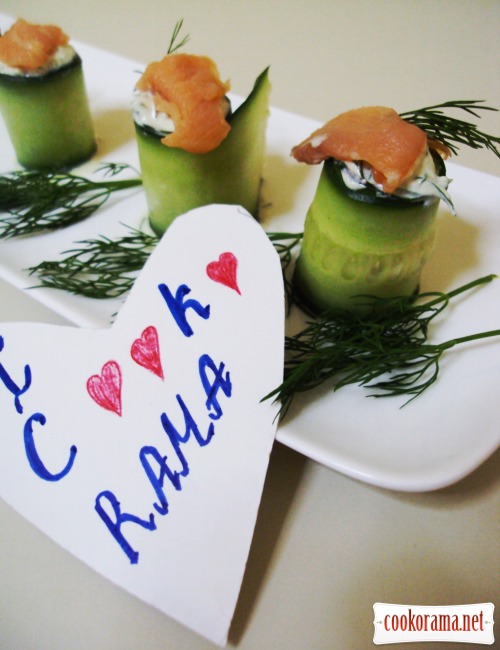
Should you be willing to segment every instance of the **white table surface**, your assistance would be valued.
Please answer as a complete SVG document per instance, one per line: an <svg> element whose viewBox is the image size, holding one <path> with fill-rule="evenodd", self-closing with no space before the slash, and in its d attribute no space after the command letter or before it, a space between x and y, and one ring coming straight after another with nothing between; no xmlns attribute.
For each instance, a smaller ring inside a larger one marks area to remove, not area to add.
<svg viewBox="0 0 500 650"><path fill-rule="evenodd" d="M500 601L499 451L465 480L436 493L410 494L381 490L343 476L276 444L272 456L251 552L231 635L231 645L242 650L363 649L373 647L373 603L378 602L437 605ZM271 63L274 106L323 121L343 110L365 104L385 104L403 111L452 99L483 99L500 108L500 3L496 0L360 0L353 2L330 0L177 0L88 0L84 3L73 0L2 0L1 12L36 22L58 24L73 38L145 63L160 57L168 44L173 24L181 17L191 37L189 51L211 55L237 94L246 94L257 72ZM104 580L53 543L0 500L0 648L10 650L202 649L214 646ZM0 280L0 321L26 320L63 323L63 319ZM464 150L456 162L500 176L500 163L492 154ZM485 116L480 125L488 132L500 133L498 114ZM421 643L411 648L431 648L433 644Z"/></svg>

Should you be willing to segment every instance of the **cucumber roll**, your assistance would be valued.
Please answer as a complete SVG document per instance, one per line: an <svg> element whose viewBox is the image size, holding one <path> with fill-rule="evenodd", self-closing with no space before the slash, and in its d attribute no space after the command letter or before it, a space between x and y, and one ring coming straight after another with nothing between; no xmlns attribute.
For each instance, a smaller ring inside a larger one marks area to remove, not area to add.
<svg viewBox="0 0 500 650"><path fill-rule="evenodd" d="M292 154L297 160L311 164L324 163L316 192L306 216L302 248L298 258L294 275L294 287L299 299L314 312L324 312L333 308L366 311L370 302L369 296L388 297L411 294L417 291L422 270L433 250L439 200L444 199L453 210L447 190L448 185L443 158L448 152L443 145L428 142L426 134L419 128L401 119L395 111L381 107L368 107L347 112L329 122L292 150Z"/></svg>
<svg viewBox="0 0 500 650"><path fill-rule="evenodd" d="M96 149L96 144L92 120L85 89L81 59L69 43L69 39L60 28L50 25L34 25L19 19L0 39L0 108L19 163L27 169L59 170L74 167L91 157Z"/></svg>
<svg viewBox="0 0 500 650"><path fill-rule="evenodd" d="M233 112L227 96L230 84L221 82L216 66L208 57L176 53L167 55L162 61L150 64L134 90L133 112L143 184L148 204L150 226L160 236L176 217L196 207L215 203L238 204L257 217L259 209L260 190L265 150L265 135L269 105L270 86L267 69L257 78L253 90L244 102Z"/></svg>

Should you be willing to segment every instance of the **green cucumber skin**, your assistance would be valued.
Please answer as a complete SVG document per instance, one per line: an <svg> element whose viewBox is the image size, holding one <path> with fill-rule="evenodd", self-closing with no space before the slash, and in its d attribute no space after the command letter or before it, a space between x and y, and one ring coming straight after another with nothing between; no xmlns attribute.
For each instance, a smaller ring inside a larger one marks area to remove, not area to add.
<svg viewBox="0 0 500 650"><path fill-rule="evenodd" d="M81 62L78 58L76 63L47 74L42 77L31 77L11 78L7 75L0 75L0 108L8 130L19 164L28 169L55 170L67 169L82 163L93 155L96 149L96 143L91 115L85 89Z"/></svg>
<svg viewBox="0 0 500 650"><path fill-rule="evenodd" d="M378 202L372 204L354 200L341 191L332 180L326 163L321 173L316 193L306 216L302 248L296 266L294 277L294 285L298 295L313 311L320 312L333 308L341 308L361 312L365 310L366 299L354 297L372 295L383 297L413 294L418 288L422 269L433 250L439 201L435 199L417 204L405 204L399 201L385 206Z"/></svg>
<svg viewBox="0 0 500 650"><path fill-rule="evenodd" d="M143 185L148 205L150 226L160 237L176 217L192 209L214 203L240 205L253 215L258 217L262 173L265 151L265 136L269 103L270 85L267 69L258 78L251 93L230 118L231 130L222 143L213 151L203 154L195 154L163 145L160 136L151 133L136 125L136 134Z"/></svg>

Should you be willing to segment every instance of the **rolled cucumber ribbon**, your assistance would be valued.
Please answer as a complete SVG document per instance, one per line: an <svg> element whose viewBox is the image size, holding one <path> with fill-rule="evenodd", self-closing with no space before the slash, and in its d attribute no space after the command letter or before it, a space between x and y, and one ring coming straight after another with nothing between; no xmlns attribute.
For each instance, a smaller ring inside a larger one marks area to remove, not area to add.
<svg viewBox="0 0 500 650"><path fill-rule="evenodd" d="M96 150L96 144L92 120L84 83L81 59L77 54L72 61L62 66L39 75L20 75L0 74L0 108L19 164L29 169L42 169L59 170L73 167L90 158Z"/></svg>
<svg viewBox="0 0 500 650"><path fill-rule="evenodd" d="M302 246L294 274L294 287L301 300L315 312L322 312L332 308L341 308L353 311L366 311L369 300L366 296L391 297L401 295L410 295L418 289L422 270L434 247L437 214L439 199L430 197L419 200L411 200L394 197L377 197L369 192L347 190L335 161L331 158L324 163L315 195L306 216Z"/></svg>
<svg viewBox="0 0 500 650"><path fill-rule="evenodd" d="M253 215L258 216L262 175L265 152L265 137L269 104L270 83L267 68L259 75L251 92L245 101L227 118L232 128L220 145L207 153L198 154L167 146L160 141L163 136L135 123L135 125L142 180L148 205L150 226L160 236L176 217L194 208L215 203L240 205Z"/></svg>

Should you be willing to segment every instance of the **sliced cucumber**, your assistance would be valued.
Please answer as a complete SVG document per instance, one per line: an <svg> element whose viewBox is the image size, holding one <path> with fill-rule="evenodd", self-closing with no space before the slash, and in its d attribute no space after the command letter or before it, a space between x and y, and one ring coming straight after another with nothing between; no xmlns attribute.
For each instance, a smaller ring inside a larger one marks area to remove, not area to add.
<svg viewBox="0 0 500 650"><path fill-rule="evenodd" d="M337 307L363 311L367 300L356 296L369 294L383 297L412 294L418 287L422 269L433 249L439 199L434 198L416 202L392 198L384 200L379 197L365 195L358 200L352 197L338 177L338 171L332 158L324 163L314 198L306 216L302 249L298 258L294 278L295 288L305 303L318 312Z"/></svg>
<svg viewBox="0 0 500 650"><path fill-rule="evenodd" d="M84 85L81 59L77 56L68 65L39 76L16 76L0 74L0 106L19 164L30 169L63 169L75 166L91 157L96 148L96 144L90 111Z"/></svg>
<svg viewBox="0 0 500 650"><path fill-rule="evenodd" d="M195 154L176 148L166 146L161 143L161 136L136 125L136 132L143 184L148 204L150 225L159 236L166 230L174 218L194 208L214 203L239 204L254 215L258 216L262 170L265 152L265 134L269 104L270 84L266 68L256 80L253 90L247 98L228 119L232 129L216 150L203 154Z"/></svg>

